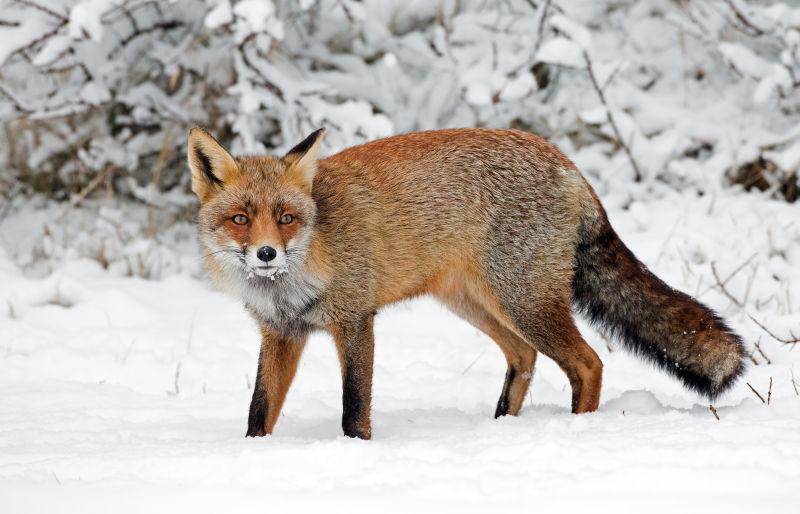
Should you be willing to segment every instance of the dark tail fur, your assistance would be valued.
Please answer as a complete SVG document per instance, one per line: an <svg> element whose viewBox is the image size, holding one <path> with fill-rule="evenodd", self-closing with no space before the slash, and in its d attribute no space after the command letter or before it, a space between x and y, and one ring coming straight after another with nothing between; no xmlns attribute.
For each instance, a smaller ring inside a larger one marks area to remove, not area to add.
<svg viewBox="0 0 800 514"><path fill-rule="evenodd" d="M575 271L572 288L573 302L580 311L622 341L627 349L655 363L684 382L686 386L713 399L728 388L744 371L744 347L741 339L712 310L685 294L670 287L649 271L622 242L609 223L603 208L598 204L599 213L595 211L581 224L576 253Z"/></svg>

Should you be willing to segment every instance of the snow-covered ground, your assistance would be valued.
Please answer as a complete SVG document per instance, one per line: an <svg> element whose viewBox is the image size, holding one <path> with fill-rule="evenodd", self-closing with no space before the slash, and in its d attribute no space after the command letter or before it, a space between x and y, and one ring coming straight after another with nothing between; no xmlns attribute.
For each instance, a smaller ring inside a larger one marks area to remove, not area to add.
<svg viewBox="0 0 800 514"><path fill-rule="evenodd" d="M682 389L675 381L616 348L583 323L580 328L606 364L600 411L582 416L570 415L568 380L552 362L541 356L527 403L519 418L491 419L506 367L500 353L489 339L430 300L422 299L390 308L377 317L372 441L351 440L340 435L340 376L333 346L326 335L313 336L273 437L244 438L259 340L254 325L236 300L218 294L188 270L155 281L129 277L91 261L65 257L47 277L30 278L15 263L18 246L38 237L39 220L50 211L17 210L0 225L0 230L0 356L0 511L5 512L217 512L314 510L360 512L462 511L629 512L798 512L800 490L800 401L791 374L800 382L800 351L774 341L749 319L744 310L780 336L800 327L800 208L748 193L699 196L671 194L623 210L608 196L612 223L642 260L673 285L698 296L725 315L752 346L758 340L771 365L757 352L744 379L715 404L720 420L715 419L704 400ZM714 286L713 264L728 293L747 307L743 310ZM748 382L766 398L772 378L770 405L762 404L744 382ZM184 261L197 265L196 254L184 253Z"/></svg>

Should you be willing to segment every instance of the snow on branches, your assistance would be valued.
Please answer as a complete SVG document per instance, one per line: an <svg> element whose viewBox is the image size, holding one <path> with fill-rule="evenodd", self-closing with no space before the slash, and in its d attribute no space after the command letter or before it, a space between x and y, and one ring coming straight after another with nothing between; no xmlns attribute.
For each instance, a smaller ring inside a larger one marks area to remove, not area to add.
<svg viewBox="0 0 800 514"><path fill-rule="evenodd" d="M600 2L578 3L555 0L458 1L400 0L0 0L0 118L4 122L0 158L4 170L3 193L40 191L57 198L84 198L104 183L111 191L152 204L166 205L188 191L182 153L187 128L204 125L237 152L281 152L316 127L327 127L327 152L397 132L454 126L510 126L533 131L554 141L605 190L659 182L674 188L714 189L736 183L796 199L800 159L800 9L787 2L765 3L747 0Z"/></svg>

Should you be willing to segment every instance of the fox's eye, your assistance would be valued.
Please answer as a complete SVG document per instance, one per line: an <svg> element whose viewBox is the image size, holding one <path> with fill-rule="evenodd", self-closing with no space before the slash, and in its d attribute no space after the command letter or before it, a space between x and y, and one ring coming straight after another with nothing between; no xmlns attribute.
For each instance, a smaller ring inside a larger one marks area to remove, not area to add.
<svg viewBox="0 0 800 514"><path fill-rule="evenodd" d="M293 222L294 220L294 216L290 214L286 213L280 217L279 223L284 224L289 224Z"/></svg>
<svg viewBox="0 0 800 514"><path fill-rule="evenodd" d="M248 217L242 214L238 214L234 216L233 215L232 221L234 224L239 225L244 225L248 223L249 221Z"/></svg>

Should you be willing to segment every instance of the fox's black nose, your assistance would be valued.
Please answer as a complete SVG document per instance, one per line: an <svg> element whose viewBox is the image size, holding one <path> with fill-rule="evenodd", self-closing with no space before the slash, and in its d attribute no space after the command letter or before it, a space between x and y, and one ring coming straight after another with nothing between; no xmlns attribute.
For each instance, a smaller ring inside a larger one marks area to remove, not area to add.
<svg viewBox="0 0 800 514"><path fill-rule="evenodd" d="M277 251L273 247L267 246L263 246L258 249L256 253L257 258L265 262L269 262L273 260L277 255Z"/></svg>

